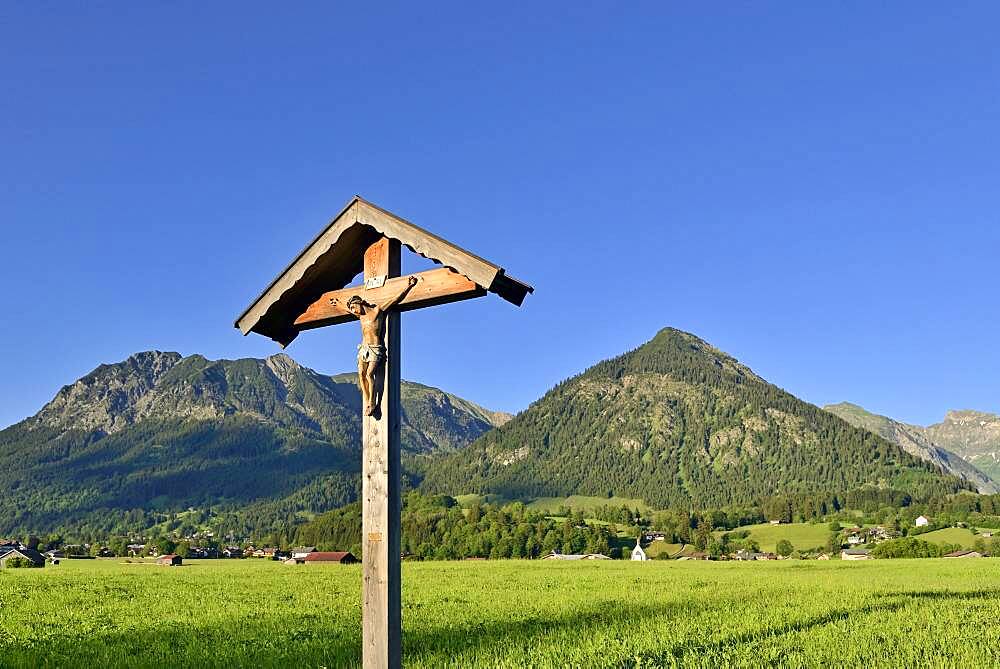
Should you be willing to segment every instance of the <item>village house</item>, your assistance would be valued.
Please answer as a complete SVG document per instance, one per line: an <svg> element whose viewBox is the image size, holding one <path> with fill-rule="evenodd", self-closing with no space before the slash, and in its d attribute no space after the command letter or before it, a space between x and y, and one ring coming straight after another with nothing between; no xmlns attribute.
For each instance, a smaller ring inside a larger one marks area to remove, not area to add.
<svg viewBox="0 0 1000 669"><path fill-rule="evenodd" d="M696 560L709 560L710 558L708 554L704 552L694 552L689 554L681 556L677 558L679 561Z"/></svg>
<svg viewBox="0 0 1000 669"><path fill-rule="evenodd" d="M309 554L317 551L317 549L314 545L310 547L297 547L292 549L291 554L291 558L296 559L303 559Z"/></svg>
<svg viewBox="0 0 1000 669"><path fill-rule="evenodd" d="M924 527L929 525L930 521L926 516L920 515L915 520L915 527Z"/></svg>
<svg viewBox="0 0 1000 669"><path fill-rule="evenodd" d="M343 551L331 552L319 551L315 551L310 553L303 558L303 562L308 565L315 564L329 563L350 564L358 563L358 559L349 552Z"/></svg>
<svg viewBox="0 0 1000 669"><path fill-rule="evenodd" d="M958 550L947 554L942 557L947 558L980 558L984 556L980 552L973 550Z"/></svg>
<svg viewBox="0 0 1000 669"><path fill-rule="evenodd" d="M8 544L0 548L0 569L7 568L10 561L17 560L29 563L35 567L45 567L45 559L43 555L36 550L27 548L20 545L14 546Z"/></svg>
<svg viewBox="0 0 1000 669"><path fill-rule="evenodd" d="M210 557L209 553L209 549L203 547L195 546L190 546L188 550L188 557L195 559L202 559Z"/></svg>
<svg viewBox="0 0 1000 669"><path fill-rule="evenodd" d="M893 538L897 533L890 530L883 526L876 526L874 527L868 528L867 533L869 543L879 543Z"/></svg>
<svg viewBox="0 0 1000 669"><path fill-rule="evenodd" d="M651 531L643 534L642 539L644 542L649 543L655 541L666 541L666 533L657 531Z"/></svg>
<svg viewBox="0 0 1000 669"><path fill-rule="evenodd" d="M744 548L736 551L730 558L739 561L753 561L759 559L759 556L763 555L762 553L744 550Z"/></svg>
<svg viewBox="0 0 1000 669"><path fill-rule="evenodd" d="M243 558L243 549L238 547L233 546L229 546L222 551L223 557L228 558Z"/></svg>
<svg viewBox="0 0 1000 669"><path fill-rule="evenodd" d="M160 556L155 563L159 565L170 566L178 566L182 565L182 559L179 555L173 554L168 554Z"/></svg>
<svg viewBox="0 0 1000 669"><path fill-rule="evenodd" d="M866 560L871 559L869 551L864 549L849 549L841 551L841 559L853 561L856 560Z"/></svg>

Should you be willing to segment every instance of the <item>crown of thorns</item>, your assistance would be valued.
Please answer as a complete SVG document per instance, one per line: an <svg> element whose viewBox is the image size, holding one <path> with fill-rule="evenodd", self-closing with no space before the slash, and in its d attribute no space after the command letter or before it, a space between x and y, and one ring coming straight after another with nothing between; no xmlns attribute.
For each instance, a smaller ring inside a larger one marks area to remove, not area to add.
<svg viewBox="0 0 1000 669"><path fill-rule="evenodd" d="M365 304L364 300L358 295L354 295L349 298L347 305L349 309L353 304L357 303L363 305Z"/></svg>

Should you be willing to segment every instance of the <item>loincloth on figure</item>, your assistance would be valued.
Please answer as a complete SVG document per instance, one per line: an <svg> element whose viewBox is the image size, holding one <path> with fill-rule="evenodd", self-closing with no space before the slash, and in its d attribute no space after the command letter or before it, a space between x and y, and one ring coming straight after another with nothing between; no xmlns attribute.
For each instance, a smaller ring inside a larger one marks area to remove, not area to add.
<svg viewBox="0 0 1000 669"><path fill-rule="evenodd" d="M363 343L358 346L358 354L357 358L359 363L378 363L386 359L386 347L383 345L375 345Z"/></svg>

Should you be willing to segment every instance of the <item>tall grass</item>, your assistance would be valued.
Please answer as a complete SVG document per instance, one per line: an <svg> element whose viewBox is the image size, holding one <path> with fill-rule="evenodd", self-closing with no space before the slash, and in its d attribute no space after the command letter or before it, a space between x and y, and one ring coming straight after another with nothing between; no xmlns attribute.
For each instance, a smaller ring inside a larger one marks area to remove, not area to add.
<svg viewBox="0 0 1000 669"><path fill-rule="evenodd" d="M625 562L570 563L513 561L404 564L404 664L414 667L628 667L996 666L1000 638L1000 559L891 561L860 563L822 562L727 563ZM42 570L0 571L0 664L4 667L350 667L358 664L360 628L360 568L332 565L295 567L250 560L194 562L175 568L101 561L69 562Z"/></svg>

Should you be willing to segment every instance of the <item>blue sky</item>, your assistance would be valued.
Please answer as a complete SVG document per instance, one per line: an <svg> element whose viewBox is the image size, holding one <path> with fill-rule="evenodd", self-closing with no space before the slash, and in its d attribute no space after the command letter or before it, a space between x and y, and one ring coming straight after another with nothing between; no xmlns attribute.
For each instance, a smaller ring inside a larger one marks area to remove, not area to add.
<svg viewBox="0 0 1000 669"><path fill-rule="evenodd" d="M519 411L564 377L643 342L668 325L691 331L736 356L769 380L816 404L848 400L907 421L933 423L950 407L1000 411L1000 323L996 271L1000 231L1000 55L996 4L842 3L826 8L781 4L506 3L486 9L476 3L333 6L172 3L170 9L95 2L90 8L11 2L0 7L0 226L0 315L0 426L32 414L62 386L99 365L151 348L227 358L268 355L278 350L268 339L239 336L231 321L355 192L501 264L537 288L520 310L494 297L405 315L403 374L501 410ZM331 373L352 369L358 331L351 325L303 334L288 350L300 363Z"/></svg>

